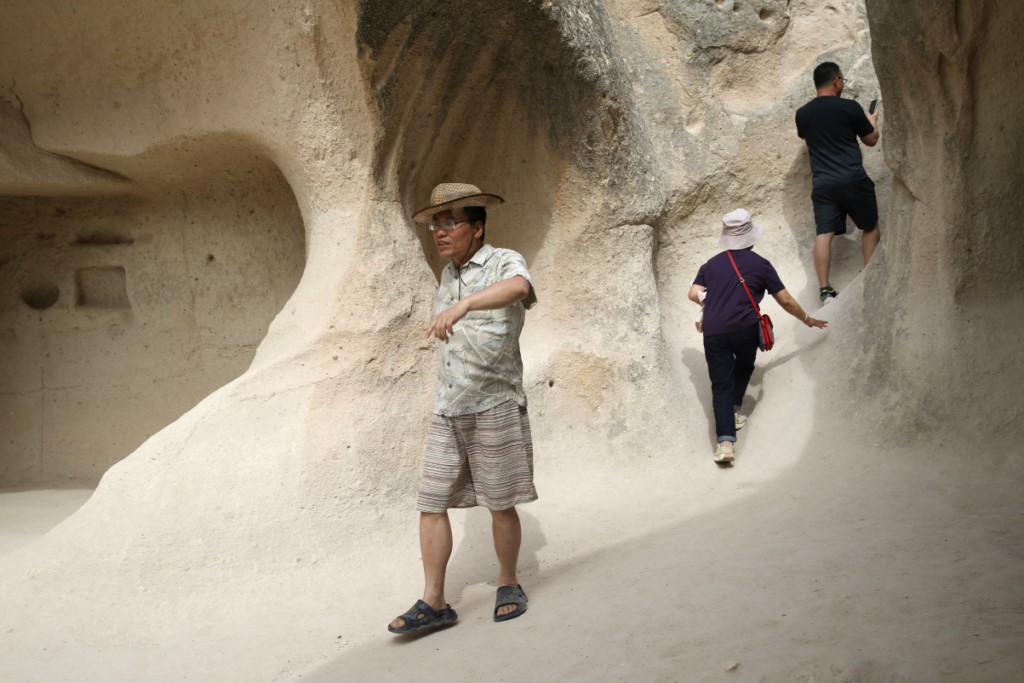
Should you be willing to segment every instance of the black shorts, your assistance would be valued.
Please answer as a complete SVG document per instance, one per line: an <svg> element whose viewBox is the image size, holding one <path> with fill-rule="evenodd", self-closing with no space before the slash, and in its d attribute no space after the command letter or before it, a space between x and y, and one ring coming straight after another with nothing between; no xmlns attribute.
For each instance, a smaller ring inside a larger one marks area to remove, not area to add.
<svg viewBox="0 0 1024 683"><path fill-rule="evenodd" d="M817 235L832 233L839 235L846 233L846 219L848 214L859 230L871 230L878 225L878 210L874 182L868 177L848 184L817 187L812 190L812 199Z"/></svg>

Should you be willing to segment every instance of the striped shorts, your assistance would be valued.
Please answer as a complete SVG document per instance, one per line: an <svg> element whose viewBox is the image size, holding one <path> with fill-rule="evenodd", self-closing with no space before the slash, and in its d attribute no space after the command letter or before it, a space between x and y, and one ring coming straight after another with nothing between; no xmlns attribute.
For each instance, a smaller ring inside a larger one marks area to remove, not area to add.
<svg viewBox="0 0 1024 683"><path fill-rule="evenodd" d="M526 407L510 401L479 413L448 417L434 414L429 428L417 505L418 511L438 513L451 508L482 506L492 510L505 510L519 504L530 502L538 498L533 481L533 455L531 430Z"/></svg>

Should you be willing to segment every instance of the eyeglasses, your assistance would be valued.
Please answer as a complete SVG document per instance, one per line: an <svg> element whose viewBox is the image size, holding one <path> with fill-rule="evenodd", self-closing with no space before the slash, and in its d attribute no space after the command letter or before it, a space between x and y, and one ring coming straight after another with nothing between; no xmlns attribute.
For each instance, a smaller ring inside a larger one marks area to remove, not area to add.
<svg viewBox="0 0 1024 683"><path fill-rule="evenodd" d="M453 230L458 225L464 223L472 223L468 220L457 221L450 219L442 221L432 221L428 224L428 228L431 232L441 230L449 231Z"/></svg>

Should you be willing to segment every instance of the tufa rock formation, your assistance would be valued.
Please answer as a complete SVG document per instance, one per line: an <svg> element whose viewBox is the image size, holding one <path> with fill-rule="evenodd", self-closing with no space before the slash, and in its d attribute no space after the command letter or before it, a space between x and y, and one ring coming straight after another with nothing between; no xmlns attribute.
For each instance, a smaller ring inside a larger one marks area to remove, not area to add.
<svg viewBox="0 0 1024 683"><path fill-rule="evenodd" d="M488 240L526 255L542 303L529 314L523 345L543 507L525 513L524 572L554 585L594 560L608 538L629 539L691 512L720 504L722 479L710 465L709 386L686 292L699 265L715 252L719 215L745 205L766 228L759 247L804 307L815 308L808 156L793 127L793 110L812 96L811 71L823 59L838 61L851 79L848 96L883 100L883 144L864 152L882 207L882 247L864 271L854 240L836 240L832 273L842 296L829 308L830 330L819 337L778 313L778 349L762 359L751 394L756 418L743 446L763 455L736 487L784 501L816 487L791 472L831 451L841 472L874 462L881 482L894 449L935 444L931 466L953 479L967 456L985 466L976 476L1018 483L1021 274L1020 93L1004 84L1020 64L1024 6L986 1L928 2L769 0L288 1L135 4L103 0L58 4L11 0L0 33L0 277L3 281L0 483L7 487L97 483L96 492L78 512L30 546L0 559L2 678L13 680L287 680L324 661L379 663L404 654L369 647L417 586L414 496L433 383L433 345L422 340L441 264L410 217L440 180L470 181L507 198L488 221ZM878 661L833 667L798 648L776 650L771 680L897 680L896 655L879 645ZM488 557L472 550L483 532L471 514L461 521L451 584L470 587L488 580ZM771 533L773 557L804 549L785 523L759 531L726 524L723 538L746 548ZM568 610L563 587L525 638L535 647L558 638ZM668 676L675 652L700 650L668 642L637 671ZM612 644L592 647L591 673L611 675ZM973 676L972 661L942 661L952 680ZM659 614L665 596L621 607ZM926 654L950 651L937 640L909 643ZM668 564L657 585L671 585L677 566ZM655 578L630 577L636 596ZM554 671L526 668L521 675L543 680ZM467 627L460 645L484 648Z"/></svg>

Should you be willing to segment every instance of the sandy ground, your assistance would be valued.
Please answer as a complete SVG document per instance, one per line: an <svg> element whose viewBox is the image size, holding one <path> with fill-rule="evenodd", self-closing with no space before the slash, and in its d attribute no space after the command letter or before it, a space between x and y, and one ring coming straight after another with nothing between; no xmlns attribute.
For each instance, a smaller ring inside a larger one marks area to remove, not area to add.
<svg viewBox="0 0 1024 683"><path fill-rule="evenodd" d="M391 530L355 573L338 577L335 596L310 593L287 607L253 596L205 623L172 626L158 643L123 642L98 653L83 636L33 655L34 642L0 669L32 674L17 681L64 681L73 670L81 681L403 681L617 681L774 683L996 683L1024 681L1024 510L1019 486L1024 470L1015 441L988 441L985 450L951 437L958 425L945 425L945 434L907 435L903 446L881 441L866 428L875 412L823 403L820 371L804 367L804 356L826 357L827 348L806 337L788 338L760 362L750 394L756 401L748 426L741 432L736 466L721 470L711 462L711 442L683 445L655 467L639 461L634 470L601 470L590 480L568 479L539 456L537 480L542 499L521 509L524 533L520 580L531 598L527 614L502 625L492 622L495 565L486 510L453 511L456 542L448 579L448 598L462 618L448 630L421 637L394 637L385 625L418 598L421 580L412 501L406 529ZM85 490L36 490L0 494L0 553L14 552L78 508L90 494ZM705 387L697 386L697 398L707 404Z"/></svg>
<svg viewBox="0 0 1024 683"><path fill-rule="evenodd" d="M494 570L485 511L453 512L460 530L449 578L449 599L462 616L456 627L426 636L399 638L386 633L385 624L419 595L417 554L410 538L408 600L380 605L372 629L345 634L346 643L318 665L281 680L326 683L332 681L668 681L805 682L1024 682L1024 511L1018 486L1022 469L1009 442L981 455L967 445L921 437L913 447L894 448L850 429L841 413L812 425L790 414L794 407L763 402L741 436L737 466L722 471L710 462L710 449L680 449L677 476L648 481L623 478L557 487L561 492L522 508L525 533L521 580L531 599L528 613L503 625L491 622ZM792 387L774 387L780 395L800 395L800 379ZM396 595L395 586L366 586L382 596Z"/></svg>
<svg viewBox="0 0 1024 683"><path fill-rule="evenodd" d="M51 529L78 509L92 493L92 489L71 488L61 489L0 490L0 556L17 550Z"/></svg>
<svg viewBox="0 0 1024 683"><path fill-rule="evenodd" d="M300 681L553 681L860 681L1024 681L1024 516L1011 465L971 463L969 450L952 444L889 451L849 434L819 441L795 460L790 453L741 450L735 468L719 470L705 453L681 453L677 481L591 481L521 508L525 532L521 579L530 596L530 609L521 619L499 625L491 621L494 570L486 511L454 511L457 539L449 581L449 598L462 617L456 627L420 638L396 638L385 631L386 622L416 597L419 573L413 538L391 558L407 556L409 566L398 572L408 587L365 580L364 619L350 620L345 634L326 633L285 613L280 619L324 641L324 659L312 667L297 666L277 680ZM0 494L0 552L14 551L79 507L89 490L37 490ZM756 411L747 430L748 441L759 441L784 426L758 424ZM596 505L598 491L618 490ZM109 671L132 671L127 660ZM144 668L155 673L161 666L152 660ZM192 680L208 680L198 670Z"/></svg>
<svg viewBox="0 0 1024 683"><path fill-rule="evenodd" d="M407 547L396 546L372 561L405 563L384 572L369 566L353 588L361 614L345 616L345 633L326 632L302 610L278 616L279 622L324 642L321 662L290 661L273 680L324 683L336 681L613 681L861 683L1024 681L1024 510L1017 485L1022 469L1009 443L982 454L949 440L893 449L843 427L843 415L820 425L786 415L786 407L762 400L743 433L736 467L721 470L710 461L711 448L680 448L675 476L647 480L620 472L570 484L539 467L540 501L521 508L525 534L520 578L531 599L528 613L504 625L491 622L494 562L485 510L453 511L456 545L449 576L449 599L462 616L458 625L424 637L392 637L385 624L418 596L420 578L412 512ZM36 490L0 494L0 552L13 552L75 510L89 495L89 490ZM131 671L148 671L145 680L161 680L159 660L126 649L110 651L109 680L134 680ZM225 648L237 652L244 633L224 634ZM794 386L773 387L781 396L804 390L797 372ZM188 644L166 642L163 658ZM224 680L271 680L248 673ZM274 647L254 633L252 647ZM188 680L214 680L195 670Z"/></svg>
<svg viewBox="0 0 1024 683"><path fill-rule="evenodd" d="M936 461L967 455L957 448L880 452L855 448L834 442L772 482L763 482L767 467L764 454L744 453L732 471L708 470L694 480L680 479L677 494L602 510L542 501L524 508L528 536L522 582L530 597L530 610L518 620L497 625L490 620L494 586L480 576L469 585L450 581L452 603L462 616L455 628L417 638L395 638L384 631L387 620L408 605L381 605L377 632L291 680L323 683L346 680L507 681L895 681L1024 681L1024 519L1019 505L1008 514L1007 502L1020 500L1019 492L963 470L953 479ZM486 572L486 529L481 525L476 569ZM551 561L535 563L539 541L551 552ZM598 543L601 526L615 542ZM588 541L598 548L575 554Z"/></svg>

